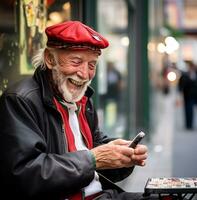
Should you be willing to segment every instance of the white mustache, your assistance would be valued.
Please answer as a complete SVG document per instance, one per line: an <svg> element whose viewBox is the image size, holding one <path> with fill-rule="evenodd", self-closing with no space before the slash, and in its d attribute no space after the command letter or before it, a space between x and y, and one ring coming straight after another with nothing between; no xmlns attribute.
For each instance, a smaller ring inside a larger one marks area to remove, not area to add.
<svg viewBox="0 0 197 200"><path fill-rule="evenodd" d="M67 76L66 79L70 79L72 83L76 84L77 86L81 86L89 82L89 80L83 80L74 75L72 76Z"/></svg>

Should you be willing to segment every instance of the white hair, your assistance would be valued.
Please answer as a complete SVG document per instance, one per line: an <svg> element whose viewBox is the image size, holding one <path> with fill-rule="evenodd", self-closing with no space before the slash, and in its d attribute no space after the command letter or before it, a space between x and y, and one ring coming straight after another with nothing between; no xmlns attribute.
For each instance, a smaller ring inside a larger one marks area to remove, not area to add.
<svg viewBox="0 0 197 200"><path fill-rule="evenodd" d="M33 57L32 59L32 63L35 68L39 67L44 70L46 69L46 66L44 58L44 54L45 48L41 49L39 49Z"/></svg>
<svg viewBox="0 0 197 200"><path fill-rule="evenodd" d="M51 52L53 52L54 57L56 62L57 62L57 58L56 49L47 47L48 48L45 48L39 49L33 57L32 59L32 63L34 67L35 68L39 67L43 70L47 69L46 68L46 64L44 55L45 49L47 49Z"/></svg>

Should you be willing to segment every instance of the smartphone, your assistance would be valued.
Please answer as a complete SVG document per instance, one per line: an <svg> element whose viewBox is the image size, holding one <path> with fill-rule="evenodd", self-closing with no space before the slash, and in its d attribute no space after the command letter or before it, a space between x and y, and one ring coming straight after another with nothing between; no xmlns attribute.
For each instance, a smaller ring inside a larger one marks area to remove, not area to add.
<svg viewBox="0 0 197 200"><path fill-rule="evenodd" d="M129 147L134 148L135 148L140 141L144 138L145 134L145 133L141 131L141 132L138 133L132 141L129 146Z"/></svg>

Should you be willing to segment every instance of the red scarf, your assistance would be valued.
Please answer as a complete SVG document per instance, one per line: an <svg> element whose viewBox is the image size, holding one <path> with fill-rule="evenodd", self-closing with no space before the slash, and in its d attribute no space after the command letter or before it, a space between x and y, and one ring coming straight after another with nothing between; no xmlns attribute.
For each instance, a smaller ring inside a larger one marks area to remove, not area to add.
<svg viewBox="0 0 197 200"><path fill-rule="evenodd" d="M82 134L86 145L88 149L94 148L93 147L93 141L91 132L86 118L85 111L86 104L87 100L87 97L84 96L77 104L78 108L79 108L78 117L79 126L81 130L80 130ZM69 118L68 111L58 100L54 98L54 102L58 111L60 112L64 124L64 128L67 141L68 149L69 152L77 151L75 144L74 136L70 127L69 122ZM68 199L71 200L81 200L82 198L82 193L81 191L72 196Z"/></svg>

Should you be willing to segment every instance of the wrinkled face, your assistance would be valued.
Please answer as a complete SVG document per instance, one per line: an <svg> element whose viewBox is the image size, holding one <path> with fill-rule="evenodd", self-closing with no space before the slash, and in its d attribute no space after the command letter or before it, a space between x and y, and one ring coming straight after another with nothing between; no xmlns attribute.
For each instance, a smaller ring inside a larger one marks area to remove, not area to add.
<svg viewBox="0 0 197 200"><path fill-rule="evenodd" d="M54 59L54 64L49 66L48 65L46 66L52 70L52 74L53 80L60 93L61 93L64 99L68 102L76 102L80 100L83 96L88 86L95 75L96 69L96 65L98 58L98 54L90 50L57 50L57 52L53 53Z"/></svg>

